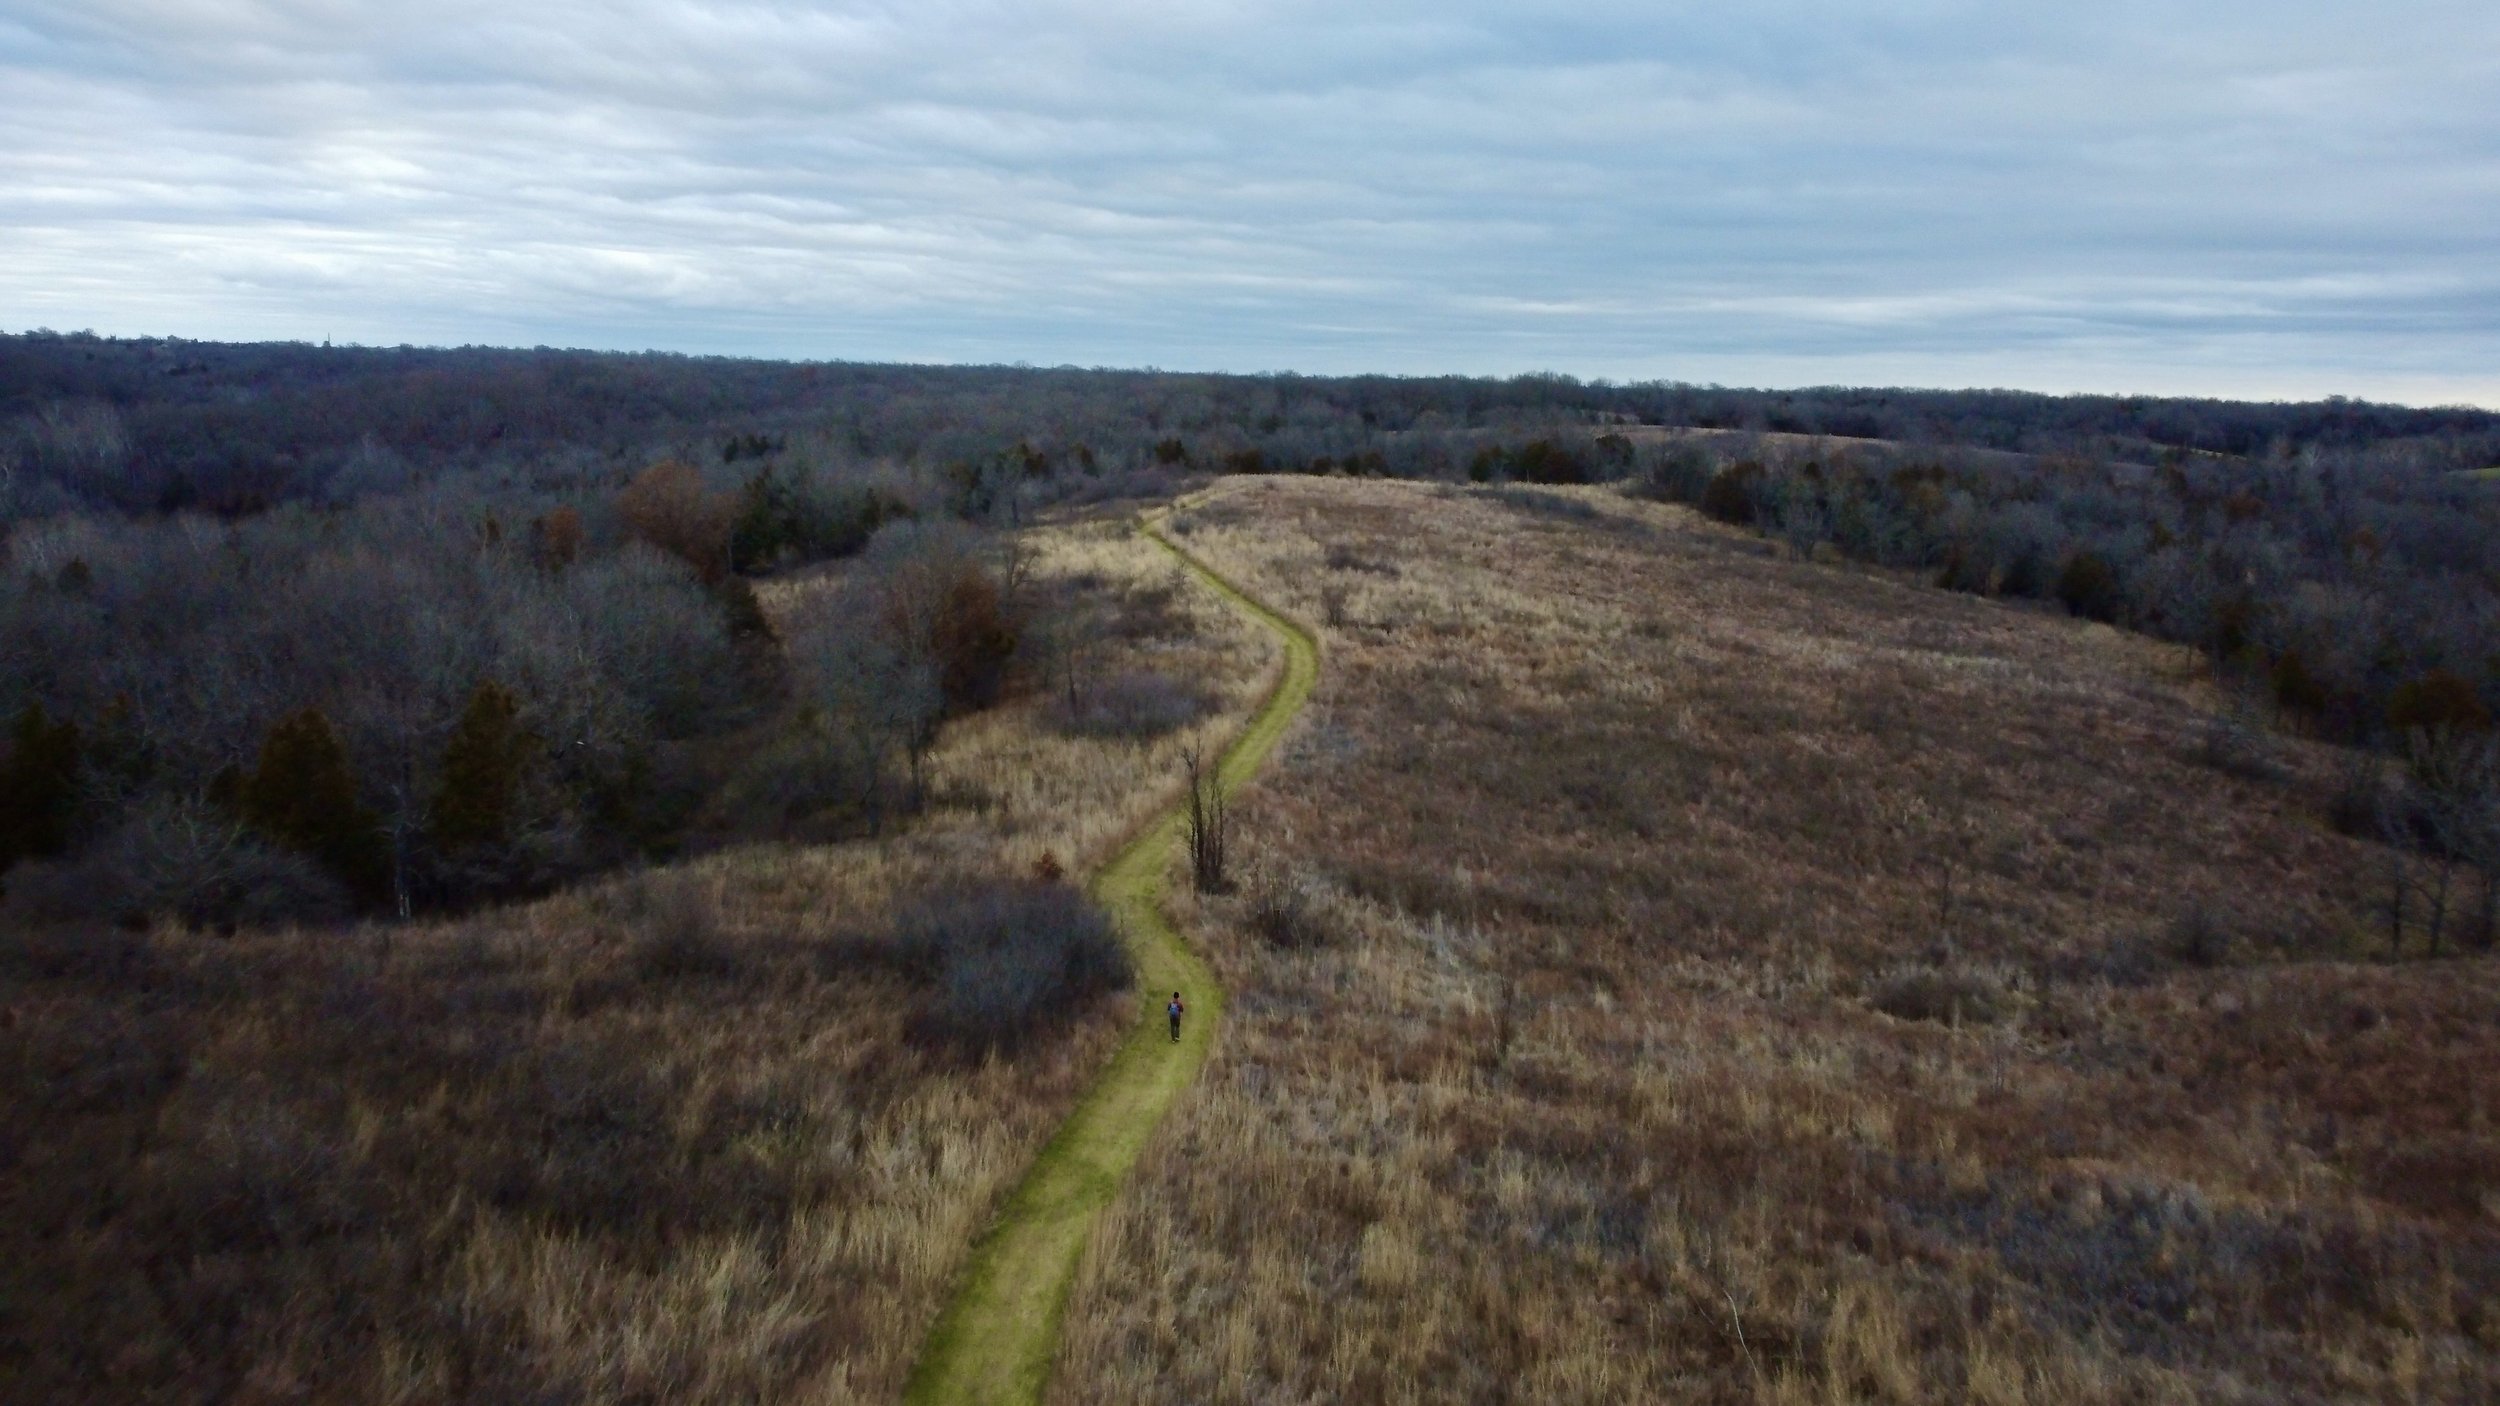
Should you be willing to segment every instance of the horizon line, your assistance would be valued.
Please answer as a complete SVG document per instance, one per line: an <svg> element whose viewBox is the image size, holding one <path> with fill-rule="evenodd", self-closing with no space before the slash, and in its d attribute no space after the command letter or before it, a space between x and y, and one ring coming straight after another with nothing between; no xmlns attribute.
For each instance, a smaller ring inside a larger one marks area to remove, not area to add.
<svg viewBox="0 0 2500 1406"><path fill-rule="evenodd" d="M35 326L12 332L0 328L0 337L78 339L123 343L177 343L384 352L554 354L734 361L792 366L892 367L929 370L987 370L1159 376L1203 376L1248 379L1459 381L1503 382L1547 378L1599 390L1677 389L1745 394L1789 394L1838 391L2032 396L2047 399L2155 400L2281 406L2344 404L2428 412L2455 411L2500 415L2500 401L2380 398L2342 393L2318 395L2228 395L2209 392L2050 388L2035 385L1918 383L1909 381L1846 380L1746 385L1663 376L1643 377L1588 376L1548 366L1497 372L1383 370L1305 371L1283 366L1244 371L1227 367L990 360L807 356L754 351L712 351L653 346L496 342L380 342L304 337L225 338L163 333L132 334Z"/></svg>

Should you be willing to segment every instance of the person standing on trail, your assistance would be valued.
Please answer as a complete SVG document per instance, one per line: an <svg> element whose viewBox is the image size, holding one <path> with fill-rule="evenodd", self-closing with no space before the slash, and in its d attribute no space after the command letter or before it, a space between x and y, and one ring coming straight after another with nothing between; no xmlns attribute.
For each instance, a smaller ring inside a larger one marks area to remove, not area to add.
<svg viewBox="0 0 2500 1406"><path fill-rule="evenodd" d="M1173 1043L1178 1043L1181 1038L1182 1020L1186 1009L1180 992L1175 990L1167 1007L1171 1037Z"/></svg>

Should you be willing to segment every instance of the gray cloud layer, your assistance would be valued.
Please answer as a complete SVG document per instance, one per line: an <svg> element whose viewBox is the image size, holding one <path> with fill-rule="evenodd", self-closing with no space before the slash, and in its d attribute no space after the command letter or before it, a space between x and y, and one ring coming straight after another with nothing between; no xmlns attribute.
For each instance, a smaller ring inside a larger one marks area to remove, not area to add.
<svg viewBox="0 0 2500 1406"><path fill-rule="evenodd" d="M1876 8L1796 0L1726 5L1105 3L737 4L647 0L381 5L352 0L0 0L0 323L229 336L650 346L792 355L1340 370L1557 370L1741 382L1908 382L2264 394L2350 393L2500 403L2500 6L2477 2L2014 6L1915 0Z"/></svg>

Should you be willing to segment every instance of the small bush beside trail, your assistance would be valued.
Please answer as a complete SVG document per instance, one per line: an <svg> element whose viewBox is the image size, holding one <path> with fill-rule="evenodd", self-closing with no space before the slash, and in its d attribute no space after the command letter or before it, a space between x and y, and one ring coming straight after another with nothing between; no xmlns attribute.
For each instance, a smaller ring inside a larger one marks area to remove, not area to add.
<svg viewBox="0 0 2500 1406"><path fill-rule="evenodd" d="M891 940L898 966L927 985L917 1027L925 1037L977 1050L1010 1047L1094 997L1127 987L1133 980L1131 961L1108 916L1078 889L1063 882L1024 881L991 883L925 895L897 915Z"/></svg>
<svg viewBox="0 0 2500 1406"><path fill-rule="evenodd" d="M1170 675L1148 671L1117 674L1081 690L1076 698L1059 706L1057 722L1061 732L1080 737L1151 740L1192 724L1208 711L1210 701L1200 689Z"/></svg>
<svg viewBox="0 0 2500 1406"><path fill-rule="evenodd" d="M1302 952L1331 945L1338 939L1337 924L1322 895L1315 893L1312 884L1304 878L1272 869L1261 874L1252 887L1246 914L1250 927L1276 949Z"/></svg>

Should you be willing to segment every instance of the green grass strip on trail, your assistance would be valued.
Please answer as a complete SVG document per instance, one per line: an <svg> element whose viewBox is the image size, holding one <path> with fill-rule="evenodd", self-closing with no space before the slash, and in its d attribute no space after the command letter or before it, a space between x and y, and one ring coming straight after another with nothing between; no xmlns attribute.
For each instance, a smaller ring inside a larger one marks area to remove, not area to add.
<svg viewBox="0 0 2500 1406"><path fill-rule="evenodd" d="M1095 874L1090 891L1115 915L1130 944L1137 975L1140 1020L1082 1102L1042 1151L974 1250L954 1297L931 1333L907 1387L906 1401L927 1406L1039 1402L1055 1357L1067 1295L1091 1228L1139 1156L1150 1133L1205 1060L1224 1001L1208 966L1192 952L1161 910L1167 872L1183 826L1178 802L1148 824ZM1148 523L1140 528L1229 603L1276 635L1285 647L1284 668L1271 693L1220 757L1216 774L1227 794L1240 789L1274 747L1313 690L1319 662L1312 634L1224 580ZM1162 1006L1177 988L1190 1009L1180 1045L1170 1041Z"/></svg>

